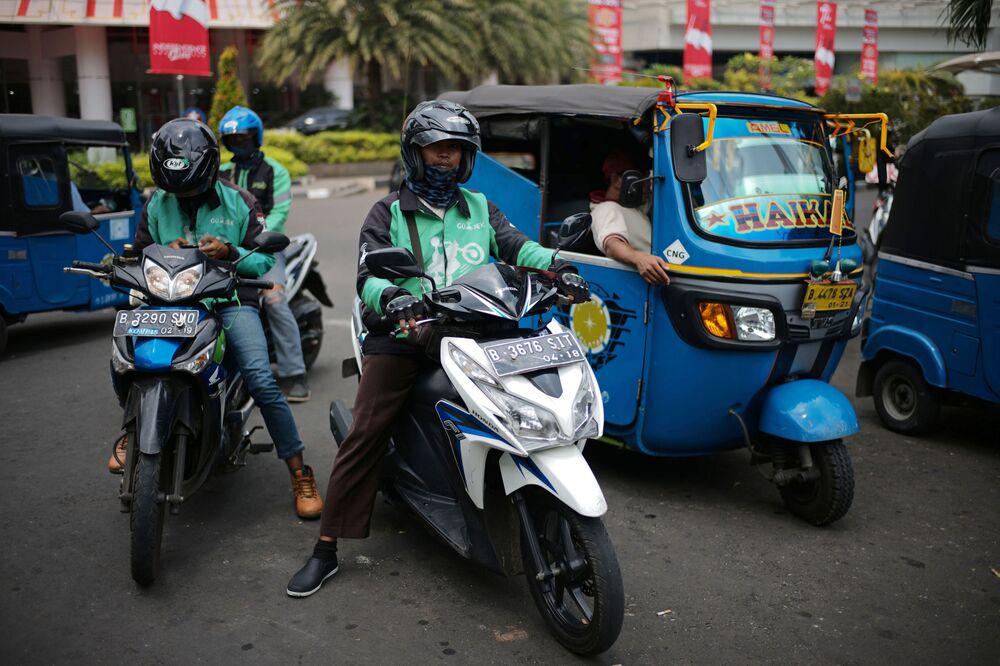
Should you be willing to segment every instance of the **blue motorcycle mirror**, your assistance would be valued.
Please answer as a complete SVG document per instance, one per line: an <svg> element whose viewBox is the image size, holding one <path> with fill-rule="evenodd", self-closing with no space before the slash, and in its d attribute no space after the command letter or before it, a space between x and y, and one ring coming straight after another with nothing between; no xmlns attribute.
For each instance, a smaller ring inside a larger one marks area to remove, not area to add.
<svg viewBox="0 0 1000 666"><path fill-rule="evenodd" d="M92 214L75 211L70 211L61 214L58 219L67 229L75 234L86 234L94 232L99 228L100 224Z"/></svg>
<svg viewBox="0 0 1000 666"><path fill-rule="evenodd" d="M289 245L290 241L288 237L283 234L275 232L263 231L254 238L254 244L260 251L271 254L283 250Z"/></svg>

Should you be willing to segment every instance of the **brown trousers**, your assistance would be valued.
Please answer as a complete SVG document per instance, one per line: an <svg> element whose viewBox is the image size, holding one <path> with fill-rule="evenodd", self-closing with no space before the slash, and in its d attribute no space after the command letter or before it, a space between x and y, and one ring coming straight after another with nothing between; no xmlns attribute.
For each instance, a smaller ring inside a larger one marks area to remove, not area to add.
<svg viewBox="0 0 1000 666"><path fill-rule="evenodd" d="M331 538L364 538L369 535L371 517L379 485L382 465L389 437L388 431L407 400L412 387L425 361L420 354L404 355L374 354L363 358L363 370L354 406L352 427L340 448L331 473L321 517L321 536Z"/></svg>

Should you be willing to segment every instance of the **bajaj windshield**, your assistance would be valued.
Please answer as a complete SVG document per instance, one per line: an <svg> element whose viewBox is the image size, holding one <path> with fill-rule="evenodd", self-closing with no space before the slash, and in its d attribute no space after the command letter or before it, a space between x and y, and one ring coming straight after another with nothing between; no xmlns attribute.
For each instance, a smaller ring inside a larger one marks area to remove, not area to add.
<svg viewBox="0 0 1000 666"><path fill-rule="evenodd" d="M818 122L778 122L723 118L717 122L715 140L707 151L708 175L705 181L691 186L691 198L696 226L706 233L743 243L806 242L829 240L829 221L835 178L822 127ZM853 233L849 220L844 217L845 233Z"/></svg>

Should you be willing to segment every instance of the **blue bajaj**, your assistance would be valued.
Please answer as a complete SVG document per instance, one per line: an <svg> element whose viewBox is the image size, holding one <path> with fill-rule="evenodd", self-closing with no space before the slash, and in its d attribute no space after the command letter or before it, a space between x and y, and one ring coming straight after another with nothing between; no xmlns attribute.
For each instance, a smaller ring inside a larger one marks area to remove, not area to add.
<svg viewBox="0 0 1000 666"><path fill-rule="evenodd" d="M239 287L271 288L271 282L237 277L236 262L211 260L197 249L150 245L140 253L117 254L108 246L113 258L107 265L75 260L66 272L108 281L113 289L129 291L144 303L135 309L117 312L110 351L113 386L124 410L122 427L128 439L120 497L122 511L130 514L131 575L140 586L152 583L157 576L166 507L174 515L214 472L244 466L247 454L271 451L273 444L253 444L243 428L254 406L235 364L224 363L225 333L221 320L205 303L206 299L229 299ZM101 224L87 213L71 212L61 215L62 223L79 235L93 234L99 242L107 243L96 231ZM289 239L280 234L264 232L255 239L257 251L276 252L286 247Z"/></svg>
<svg viewBox="0 0 1000 666"><path fill-rule="evenodd" d="M120 126L111 122L10 114L0 114L0 170L5 176L0 183L0 355L7 341L7 327L35 313L59 310L88 311L128 304L127 296L111 289L105 282L65 273L62 268L74 260L105 264L133 238L142 206L124 132ZM72 235L59 222L60 214L71 210L94 213L102 234L115 249L111 252L93 237Z"/></svg>
<svg viewBox="0 0 1000 666"><path fill-rule="evenodd" d="M968 403L993 406L1000 402L1000 108L986 111L943 117L912 138L902 161L892 211L880 241L873 307L863 333L863 363L858 376L857 395L873 396L875 407L885 427L908 435L924 432L934 424L942 404Z"/></svg>
<svg viewBox="0 0 1000 666"><path fill-rule="evenodd" d="M861 283L861 256L850 221L853 187L852 147L862 141L870 155L873 139L866 125L881 125L884 151L884 116L835 116L800 101L765 95L721 93L675 94L670 80L664 89L587 86L491 86L446 95L467 107L481 121L484 149L469 185L486 193L524 234L552 247L559 241L559 222L569 215L585 227L595 191L604 190L603 160L614 148L638 156L639 169L624 172L619 204L648 211L651 222L651 252L668 262L670 287L649 286L632 267L603 256L586 231L573 238L564 258L575 263L591 286L592 300L557 314L582 342L602 389L606 421L605 438L652 456L696 456L747 446L753 463L765 465L791 512L816 525L830 524L846 514L853 499L853 470L843 439L857 432L858 420L847 398L828 384L849 339L859 333L867 293ZM831 148L840 135L840 152Z"/></svg>

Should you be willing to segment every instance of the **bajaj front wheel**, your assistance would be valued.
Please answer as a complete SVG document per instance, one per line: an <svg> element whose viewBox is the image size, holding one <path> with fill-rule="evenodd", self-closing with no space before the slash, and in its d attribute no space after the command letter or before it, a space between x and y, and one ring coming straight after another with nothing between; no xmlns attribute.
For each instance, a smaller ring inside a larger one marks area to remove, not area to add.
<svg viewBox="0 0 1000 666"><path fill-rule="evenodd" d="M535 494L529 502L529 510L533 523L533 533L539 544L546 571L541 572L535 567L527 538L522 534L522 553L529 590L549 629L564 647L579 655L594 655L605 651L615 642L621 630L624 614L624 592L619 565L609 537L601 519L584 517L547 495Z"/></svg>
<svg viewBox="0 0 1000 666"><path fill-rule="evenodd" d="M131 514L131 574L136 583L143 586L151 584L155 579L158 573L165 509L165 503L161 490L161 455L136 452L137 457L135 465Z"/></svg>
<svg viewBox="0 0 1000 666"><path fill-rule="evenodd" d="M823 526L831 524L846 515L853 501L854 487L854 477L852 463L846 446L839 440L815 443L809 446L813 465L818 472L818 477L810 481L791 483L780 488L781 495L789 511L796 516L816 526Z"/></svg>

